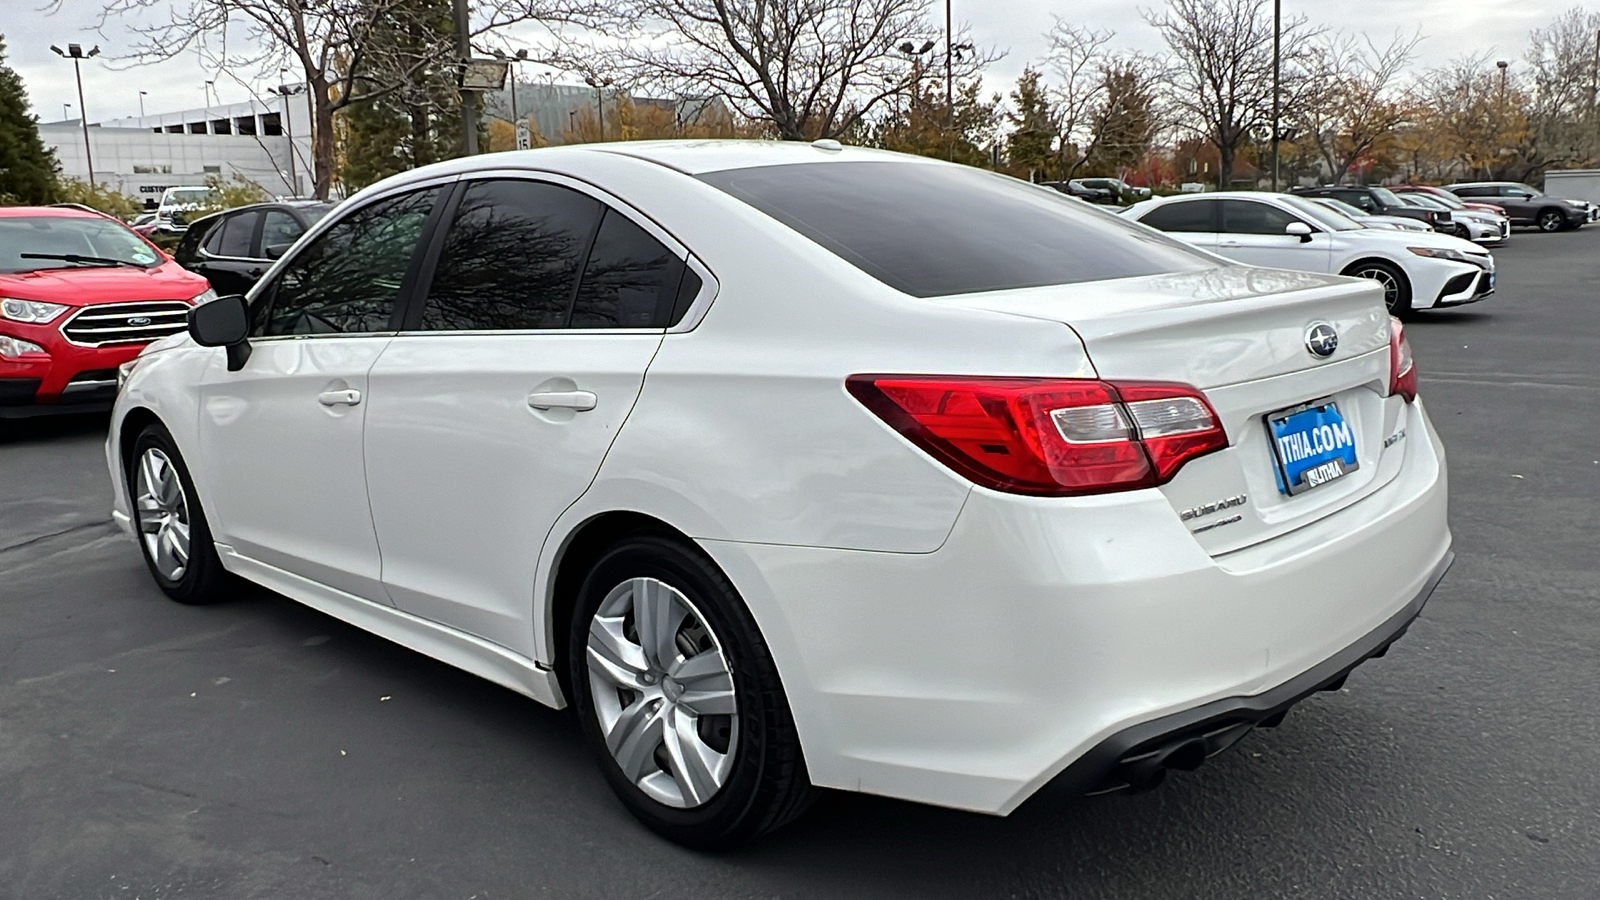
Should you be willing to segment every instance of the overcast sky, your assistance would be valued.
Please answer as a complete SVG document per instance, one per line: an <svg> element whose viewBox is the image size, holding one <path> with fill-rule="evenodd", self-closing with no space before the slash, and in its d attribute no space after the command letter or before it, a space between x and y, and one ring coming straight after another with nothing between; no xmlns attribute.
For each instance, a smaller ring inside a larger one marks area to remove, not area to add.
<svg viewBox="0 0 1600 900"><path fill-rule="evenodd" d="M10 65L19 72L30 93L35 112L44 122L63 119L63 103L71 103L70 117L78 116L71 64L50 52L50 44L99 44L104 55L83 67L85 100L92 122L139 113L139 91L148 91L144 105L149 113L206 106L204 82L212 80L221 103L243 101L272 82L254 82L254 73L208 72L193 55L157 65L134 67L108 58L127 53L133 37L117 21L109 24L102 35L94 30L100 3L95 0L62 0L62 9L50 15L38 9L49 0L0 0L0 33L5 37ZM1367 34L1385 43L1398 29L1423 29L1419 66L1440 65L1457 56L1482 52L1509 59L1521 58L1530 30L1547 24L1573 3L1560 0L1344 0L1340 3L1283 0L1285 16L1303 13L1319 24ZM1049 27L1053 13L1093 27L1117 32L1112 45L1146 51L1162 50L1160 39L1138 12L1160 1L1140 3L1121 0L954 0L956 21L969 23L977 43L1004 51L1006 56L992 67L988 77L992 89L1003 89L1045 49L1041 33Z"/></svg>

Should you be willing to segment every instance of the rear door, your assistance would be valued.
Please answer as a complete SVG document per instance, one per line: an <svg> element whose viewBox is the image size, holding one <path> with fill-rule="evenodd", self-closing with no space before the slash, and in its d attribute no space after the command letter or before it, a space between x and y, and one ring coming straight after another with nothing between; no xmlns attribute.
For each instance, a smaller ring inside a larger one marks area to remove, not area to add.
<svg viewBox="0 0 1600 900"><path fill-rule="evenodd" d="M662 339L686 270L683 250L645 221L608 203L578 183L507 176L468 182L437 249L437 260L425 299L374 366L365 440L368 479L386 589L399 608L525 654L531 654L534 577L538 553L556 518L586 490L639 394L646 369Z"/></svg>
<svg viewBox="0 0 1600 900"><path fill-rule="evenodd" d="M206 277L218 294L225 295L246 293L264 271L261 263L253 257L262 216L261 211L255 209L226 215L221 223L210 230L198 251L193 270Z"/></svg>
<svg viewBox="0 0 1600 900"><path fill-rule="evenodd" d="M1261 266L1319 272L1328 272L1331 255L1331 238L1326 232L1290 212L1269 204L1252 200L1229 199L1221 201L1222 225L1216 252L1241 262ZM1313 229L1308 241L1286 232L1286 228L1296 221Z"/></svg>
<svg viewBox="0 0 1600 900"><path fill-rule="evenodd" d="M1218 244L1220 225L1220 202L1213 199L1194 199L1168 202L1152 210L1139 219L1143 224L1159 229L1190 245L1215 252Z"/></svg>

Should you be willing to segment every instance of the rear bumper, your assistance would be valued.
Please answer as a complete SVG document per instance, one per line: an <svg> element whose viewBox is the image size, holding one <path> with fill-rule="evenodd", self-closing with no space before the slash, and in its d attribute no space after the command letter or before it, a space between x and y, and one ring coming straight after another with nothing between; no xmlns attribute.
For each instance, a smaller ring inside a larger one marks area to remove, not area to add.
<svg viewBox="0 0 1600 900"><path fill-rule="evenodd" d="M739 589L778 662L814 784L1005 815L1059 775L1084 790L1104 789L1131 751L1192 735L1187 728L1239 714L1237 733L1216 735L1217 749L1384 648L1414 616L1450 557L1444 450L1419 404L1391 452L1403 453L1397 475L1379 491L1336 512L1275 538L1217 556L1206 553L1159 490L1071 499L1027 498L974 489L943 546L931 553L883 553L701 540Z"/></svg>
<svg viewBox="0 0 1600 900"><path fill-rule="evenodd" d="M1385 655L1391 645L1407 631L1455 559L1449 552L1436 566L1419 593L1390 619L1320 664L1261 694L1226 698L1126 728L1099 743L1052 780L1047 790L1083 794L1146 790L1157 785L1171 769L1190 770L1231 746L1255 727L1275 727L1295 704L1320 691L1334 691L1342 687L1349 673L1366 660Z"/></svg>

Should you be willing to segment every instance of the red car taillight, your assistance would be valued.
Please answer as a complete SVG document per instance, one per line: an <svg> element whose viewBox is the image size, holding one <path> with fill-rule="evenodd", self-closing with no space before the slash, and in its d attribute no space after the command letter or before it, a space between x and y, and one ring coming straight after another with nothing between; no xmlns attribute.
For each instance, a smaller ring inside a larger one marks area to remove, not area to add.
<svg viewBox="0 0 1600 900"><path fill-rule="evenodd" d="M1399 319L1391 317L1390 352L1391 373L1389 391L1390 395L1399 395L1409 402L1414 400L1417 394L1418 376L1411 347L1405 335L1403 325Z"/></svg>
<svg viewBox="0 0 1600 900"><path fill-rule="evenodd" d="M846 379L848 392L902 435L955 471L982 486L1013 493L1049 496L1081 495L1151 487L1167 482L1189 459L1227 447L1229 441L1212 408L1199 390L1184 384L1152 382L1112 382L1084 379L894 375L856 375Z"/></svg>

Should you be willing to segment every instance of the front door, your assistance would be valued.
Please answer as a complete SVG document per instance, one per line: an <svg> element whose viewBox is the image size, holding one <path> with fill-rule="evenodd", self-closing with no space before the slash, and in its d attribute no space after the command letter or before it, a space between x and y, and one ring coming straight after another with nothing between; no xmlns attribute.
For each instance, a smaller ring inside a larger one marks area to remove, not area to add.
<svg viewBox="0 0 1600 900"><path fill-rule="evenodd" d="M1230 199L1222 202L1223 231L1219 234L1216 251L1222 255L1250 265L1306 271L1326 272L1330 264L1331 242L1327 233L1289 212L1272 205L1249 200ZM1303 222L1313 229L1308 241L1298 235L1288 234L1286 228L1293 222Z"/></svg>
<svg viewBox="0 0 1600 900"><path fill-rule="evenodd" d="M392 339L397 301L408 286L414 252L438 191L427 189L378 201L348 214L299 252L255 298L250 356L240 371L228 371L222 350L218 350L200 383L200 471L214 473L215 483L207 486L217 540L243 555L362 598L386 603L368 500L362 448L364 422L370 399L368 372Z"/></svg>
<svg viewBox="0 0 1600 900"><path fill-rule="evenodd" d="M372 369L366 440L367 472L386 588L398 608L532 656L535 569L540 551L555 521L587 489L639 394L647 366L660 344L686 269L680 256L628 217L573 187L524 179L487 180L467 185L454 216L424 303Z"/></svg>

